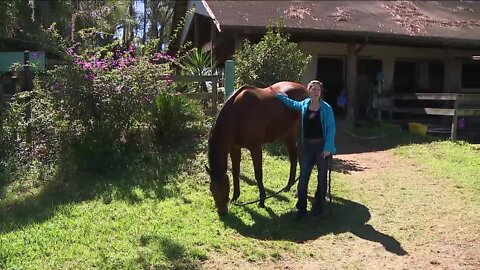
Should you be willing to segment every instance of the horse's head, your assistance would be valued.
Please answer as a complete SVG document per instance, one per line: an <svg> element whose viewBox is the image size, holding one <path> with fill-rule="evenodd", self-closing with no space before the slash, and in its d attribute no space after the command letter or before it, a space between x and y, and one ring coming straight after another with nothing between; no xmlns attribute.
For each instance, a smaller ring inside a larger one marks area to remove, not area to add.
<svg viewBox="0 0 480 270"><path fill-rule="evenodd" d="M217 210L219 215L223 215L228 213L229 193L230 190L229 185L229 181L228 177L226 173L217 173L211 170L206 166L206 170L210 177L210 190L213 196Z"/></svg>

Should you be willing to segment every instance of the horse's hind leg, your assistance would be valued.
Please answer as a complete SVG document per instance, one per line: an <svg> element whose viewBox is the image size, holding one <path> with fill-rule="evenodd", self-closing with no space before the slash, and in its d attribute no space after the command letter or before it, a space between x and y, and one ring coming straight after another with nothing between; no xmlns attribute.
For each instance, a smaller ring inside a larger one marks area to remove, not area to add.
<svg viewBox="0 0 480 270"><path fill-rule="evenodd" d="M297 164L298 157L298 153L294 138L292 134L289 134L284 140L284 142L288 150L288 152L290 163L290 173L287 185L284 189L285 191L289 191L290 189L293 185L295 181Z"/></svg>
<svg viewBox="0 0 480 270"><path fill-rule="evenodd" d="M241 153L241 149L237 147L232 147L230 150L230 154L232 165L233 186L234 187L232 201L236 201L239 198L240 194L240 186L239 181L240 169Z"/></svg>
<svg viewBox="0 0 480 270"><path fill-rule="evenodd" d="M256 182L259 189L260 199L258 206L261 207L265 207L264 203L266 198L266 194L265 189L263 183L262 159L262 150L261 145L257 145L250 148L249 147L251 154L253 163Z"/></svg>

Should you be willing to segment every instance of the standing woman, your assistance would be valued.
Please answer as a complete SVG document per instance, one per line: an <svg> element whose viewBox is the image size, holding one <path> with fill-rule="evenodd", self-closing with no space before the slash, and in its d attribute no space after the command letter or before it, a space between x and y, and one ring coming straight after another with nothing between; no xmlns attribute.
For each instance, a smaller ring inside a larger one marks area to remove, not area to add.
<svg viewBox="0 0 480 270"><path fill-rule="evenodd" d="M280 101L290 108L301 112L301 142L303 147L303 151L301 169L298 187L298 200L296 204L297 211L295 219L299 220L303 218L307 215L307 200L309 179L314 165L316 165L318 170L317 187L314 203L312 207L312 214L314 216L323 214L324 210L327 182L328 160L336 151L334 143L335 131L335 120L331 106L322 100L323 84L317 80L313 80L306 86L310 96L302 101L296 101L291 99L284 93L277 93L276 96Z"/></svg>

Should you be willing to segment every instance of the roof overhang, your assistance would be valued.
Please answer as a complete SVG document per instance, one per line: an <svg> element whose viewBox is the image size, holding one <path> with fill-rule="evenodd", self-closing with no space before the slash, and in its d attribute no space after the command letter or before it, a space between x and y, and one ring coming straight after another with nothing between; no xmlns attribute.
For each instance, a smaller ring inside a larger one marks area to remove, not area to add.
<svg viewBox="0 0 480 270"><path fill-rule="evenodd" d="M180 39L180 44L184 43L192 24L193 24L193 19L196 13L197 14L198 14L211 18L219 33L220 32L221 32L220 24L219 24L218 20L216 20L215 16L209 7L206 1L202 0L203 1L189 1L187 5L187 10L187 15L185 18L185 25L184 25ZM192 9L195 11L191 12L188 12L188 11Z"/></svg>
<svg viewBox="0 0 480 270"><path fill-rule="evenodd" d="M350 42L383 45L415 46L428 47L445 47L470 49L476 49L480 48L480 40L463 39L455 38L444 38L424 36L414 36L398 34L388 34L375 32L361 31L349 31L327 30L310 29L290 28L284 28L284 32L290 34L293 40L327 42L335 42L346 43ZM265 27L249 26L222 26L224 32L228 32L248 34L263 34L267 31Z"/></svg>

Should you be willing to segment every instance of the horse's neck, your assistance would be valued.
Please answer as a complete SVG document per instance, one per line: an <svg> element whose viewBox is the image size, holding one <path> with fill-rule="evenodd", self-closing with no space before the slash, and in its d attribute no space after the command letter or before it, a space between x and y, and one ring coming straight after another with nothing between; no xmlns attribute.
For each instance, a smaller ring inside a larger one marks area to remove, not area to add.
<svg viewBox="0 0 480 270"><path fill-rule="evenodd" d="M235 99L240 93L247 89L255 87L245 85L236 91L229 97L224 105L220 111L216 119L211 131L209 141L209 164L212 170L214 170L218 173L226 173L227 169L227 160L229 151L232 141L233 136L232 131L232 113L235 111L232 111L232 106Z"/></svg>
<svg viewBox="0 0 480 270"><path fill-rule="evenodd" d="M220 174L226 173L227 169L227 165L228 151L229 147L228 142L224 139L229 138L224 135L218 136L218 135L212 137L209 142L209 161L211 169L215 171L216 173Z"/></svg>

